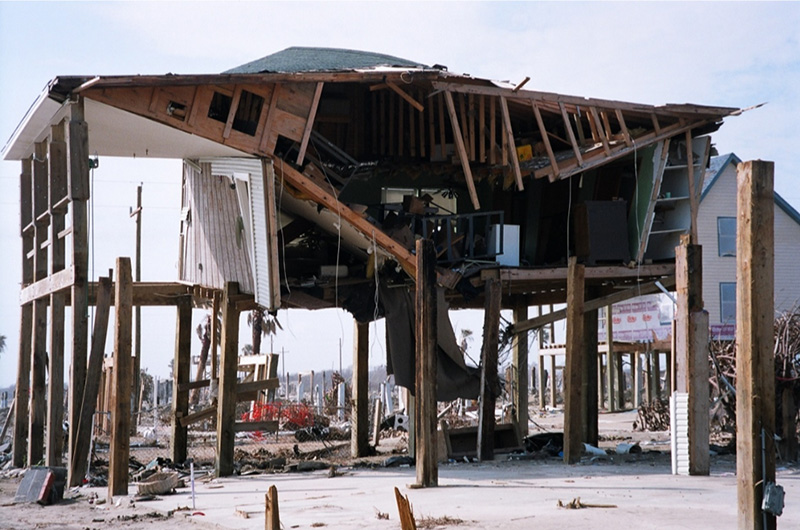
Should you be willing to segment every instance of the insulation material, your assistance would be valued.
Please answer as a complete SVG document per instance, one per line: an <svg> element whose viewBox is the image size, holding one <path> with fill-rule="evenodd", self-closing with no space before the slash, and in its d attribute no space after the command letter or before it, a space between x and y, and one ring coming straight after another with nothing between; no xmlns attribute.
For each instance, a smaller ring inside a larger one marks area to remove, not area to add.
<svg viewBox="0 0 800 530"><path fill-rule="evenodd" d="M407 288L392 288L382 283L380 287L380 296L386 319L387 367L387 374L394 374L396 384L405 387L414 393L415 381L415 348L414 305L413 296ZM438 362L437 369L437 401L450 401L457 398L477 399L480 393L480 371L476 368L466 366L448 315L448 306L445 300L443 289L438 288L437 311Z"/></svg>

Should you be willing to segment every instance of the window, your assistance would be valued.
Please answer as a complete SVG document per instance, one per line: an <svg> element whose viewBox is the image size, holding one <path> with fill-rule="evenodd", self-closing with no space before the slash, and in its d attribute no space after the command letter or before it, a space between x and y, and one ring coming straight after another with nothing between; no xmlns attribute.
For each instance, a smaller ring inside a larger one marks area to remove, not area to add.
<svg viewBox="0 0 800 530"><path fill-rule="evenodd" d="M718 217L718 252L720 257L736 257L736 217Z"/></svg>
<svg viewBox="0 0 800 530"><path fill-rule="evenodd" d="M718 285L720 285L720 319L721 323L734 323L736 319L736 282L723 282Z"/></svg>

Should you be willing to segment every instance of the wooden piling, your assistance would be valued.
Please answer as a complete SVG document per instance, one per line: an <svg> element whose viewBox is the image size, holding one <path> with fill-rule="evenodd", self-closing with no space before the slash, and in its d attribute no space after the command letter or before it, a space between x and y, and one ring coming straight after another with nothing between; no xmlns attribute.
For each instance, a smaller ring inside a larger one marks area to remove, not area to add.
<svg viewBox="0 0 800 530"><path fill-rule="evenodd" d="M112 389L112 422L109 455L108 493L110 497L128 494L128 471L130 447L131 399L132 369L131 345L132 333L132 279L130 258L120 257L116 262L115 305L114 370L114 383Z"/></svg>
<svg viewBox="0 0 800 530"><path fill-rule="evenodd" d="M514 395L514 408L522 437L528 436L528 396L529 392L528 365L528 333L524 332L517 335L514 340L512 355L513 375L514 373L516 391ZM513 313L514 322L520 322L528 319L528 305L524 298L516 301Z"/></svg>
<svg viewBox="0 0 800 530"><path fill-rule="evenodd" d="M417 240L416 247L417 264L416 275L416 293L415 298L416 314L415 333L416 337L415 410L415 427L416 485L422 487L438 486L437 449L437 405L436 396L437 364L437 295L435 270L436 256L432 240Z"/></svg>
<svg viewBox="0 0 800 530"><path fill-rule="evenodd" d="M482 354L481 353L481 406L479 413L477 452L479 461L492 460L494 456L495 411L498 385L498 359L499 325L501 306L502 289L499 281L494 279L486 280Z"/></svg>
<svg viewBox="0 0 800 530"><path fill-rule="evenodd" d="M736 392L737 434L736 438L737 472L738 526L739 530L750 529L767 530L776 528L776 517L761 510L765 483L775 482L775 459L774 436L775 429L774 346L774 207L773 178L774 166L773 162L749 161L738 165L737 273L736 336Z"/></svg>
<svg viewBox="0 0 800 530"><path fill-rule="evenodd" d="M191 362L192 312L191 298L183 297L177 301L176 334L173 365L173 394L171 414L172 418L171 425L170 451L173 462L182 464L187 458L188 426L182 424L181 419L187 415L189 410L189 391L186 387L190 380Z"/></svg>
<svg viewBox="0 0 800 530"><path fill-rule="evenodd" d="M217 413L217 440L216 473L218 477L231 475L233 471L234 444L235 430L236 380L238 365L238 350L239 312L236 307L234 297L239 294L238 282L226 282L222 303L222 352L220 364Z"/></svg>
<svg viewBox="0 0 800 530"><path fill-rule="evenodd" d="M351 438L351 457L356 458L366 456L369 446L369 394L368 382L369 368L369 323L361 323L356 321L354 325L354 350L352 384Z"/></svg>
<svg viewBox="0 0 800 530"><path fill-rule="evenodd" d="M585 272L584 265L578 263L576 257L571 257L569 261L567 283L567 331L564 388L565 397L564 404L564 462L568 464L574 464L580 461L583 450L583 429L584 425L582 405L584 357L584 328L585 324L584 311L584 288Z"/></svg>

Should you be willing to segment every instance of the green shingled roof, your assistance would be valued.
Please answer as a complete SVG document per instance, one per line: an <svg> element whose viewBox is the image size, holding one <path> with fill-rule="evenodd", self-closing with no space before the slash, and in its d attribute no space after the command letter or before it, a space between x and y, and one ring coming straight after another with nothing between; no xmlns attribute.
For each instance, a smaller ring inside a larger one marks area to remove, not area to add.
<svg viewBox="0 0 800 530"><path fill-rule="evenodd" d="M291 47L284 50L250 62L223 72L225 74L276 73L325 72L345 71L383 66L394 66L414 68L427 68L427 66L416 62L383 54L353 50L331 48Z"/></svg>

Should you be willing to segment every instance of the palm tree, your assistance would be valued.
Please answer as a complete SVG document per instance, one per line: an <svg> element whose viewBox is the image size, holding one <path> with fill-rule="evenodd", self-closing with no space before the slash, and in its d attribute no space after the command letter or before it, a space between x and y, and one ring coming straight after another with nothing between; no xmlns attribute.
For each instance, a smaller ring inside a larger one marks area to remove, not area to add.
<svg viewBox="0 0 800 530"><path fill-rule="evenodd" d="M0 353L2 353L5 351L6 347L6 336L4 335L0 335Z"/></svg>

